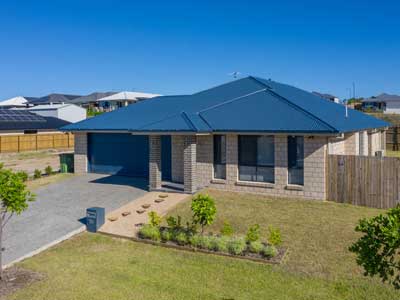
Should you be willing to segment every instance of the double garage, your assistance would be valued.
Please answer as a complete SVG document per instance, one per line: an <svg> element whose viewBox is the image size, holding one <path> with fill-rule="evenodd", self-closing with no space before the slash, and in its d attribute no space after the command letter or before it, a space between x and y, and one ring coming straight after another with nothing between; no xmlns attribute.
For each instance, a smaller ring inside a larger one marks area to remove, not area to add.
<svg viewBox="0 0 400 300"><path fill-rule="evenodd" d="M145 135L136 135L128 133L88 133L88 171L92 173L97 173L124 176L149 178L149 138ZM162 155L161 159L162 163L161 169L162 173L162 180L168 181L171 180L171 137L166 135L161 138Z"/></svg>

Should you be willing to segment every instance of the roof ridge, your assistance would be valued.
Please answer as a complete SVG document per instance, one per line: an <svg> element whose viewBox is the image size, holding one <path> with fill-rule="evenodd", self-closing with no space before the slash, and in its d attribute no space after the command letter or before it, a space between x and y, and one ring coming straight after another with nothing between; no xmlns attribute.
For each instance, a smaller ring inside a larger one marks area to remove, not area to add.
<svg viewBox="0 0 400 300"><path fill-rule="evenodd" d="M294 108L301 112L307 116L310 117L326 126L332 129L336 132L339 132L339 130L328 123L315 116L315 115L302 108L302 107L294 103L288 99L275 92L273 88L269 87L268 91L279 99L283 100ZM263 85L268 87L269 86L258 79L252 76L249 76L251 79Z"/></svg>
<svg viewBox="0 0 400 300"><path fill-rule="evenodd" d="M219 107L236 101L241 99L255 94L264 91L268 89L266 88L258 90L257 90L253 92L237 97L233 98L217 104L213 105L212 105L201 110L196 113L200 115L203 112Z"/></svg>
<svg viewBox="0 0 400 300"><path fill-rule="evenodd" d="M185 111L183 111L182 110L181 115L184 120L189 126L190 127L196 131L198 131L198 129L190 119Z"/></svg>

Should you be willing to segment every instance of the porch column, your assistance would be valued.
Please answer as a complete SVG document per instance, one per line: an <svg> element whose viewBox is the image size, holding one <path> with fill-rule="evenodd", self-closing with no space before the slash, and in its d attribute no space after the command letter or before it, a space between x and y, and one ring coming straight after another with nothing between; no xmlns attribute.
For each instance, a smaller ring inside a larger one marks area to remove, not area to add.
<svg viewBox="0 0 400 300"><path fill-rule="evenodd" d="M150 135L149 138L149 184L150 190L159 189L161 188L161 136L156 136Z"/></svg>
<svg viewBox="0 0 400 300"><path fill-rule="evenodd" d="M183 137L184 153L184 192L193 194L197 191L196 168L196 159L197 151L196 136L192 135L188 135Z"/></svg>
<svg viewBox="0 0 400 300"><path fill-rule="evenodd" d="M74 132L74 137L74 173L78 174L87 173L87 151L88 147L87 138L87 133Z"/></svg>

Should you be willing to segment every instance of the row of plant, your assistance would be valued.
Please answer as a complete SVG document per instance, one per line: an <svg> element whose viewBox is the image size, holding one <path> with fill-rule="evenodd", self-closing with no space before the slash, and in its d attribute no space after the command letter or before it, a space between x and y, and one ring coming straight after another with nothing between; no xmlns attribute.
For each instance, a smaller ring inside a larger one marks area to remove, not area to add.
<svg viewBox="0 0 400 300"><path fill-rule="evenodd" d="M216 209L214 201L210 196L199 194L192 199L191 207L193 215L192 220L184 225L180 216L175 217L169 216L166 220L167 226L161 226L162 218L154 211L149 212L149 223L142 226L139 232L139 238L165 243L171 243L176 245L223 253L227 253L233 255L244 255L258 258L271 259L279 254L279 247L282 242L281 234L279 229L269 226L267 242L261 241L261 227L257 223L249 227L245 236L235 235L234 230L230 223L226 221L218 234L210 232L205 233L205 228L214 222L216 215Z"/></svg>
<svg viewBox="0 0 400 300"><path fill-rule="evenodd" d="M32 177L29 177L29 175L27 172L23 171L18 171L17 174L24 180L22 181L26 181L29 179L38 179L42 177L44 173L47 177L56 173L49 164L43 171L38 169L35 169Z"/></svg>

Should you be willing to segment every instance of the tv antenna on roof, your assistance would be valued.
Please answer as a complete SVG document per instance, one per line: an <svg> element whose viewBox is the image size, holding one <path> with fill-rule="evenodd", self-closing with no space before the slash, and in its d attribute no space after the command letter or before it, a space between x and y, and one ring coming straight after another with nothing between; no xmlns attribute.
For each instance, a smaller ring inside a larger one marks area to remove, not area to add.
<svg viewBox="0 0 400 300"><path fill-rule="evenodd" d="M234 76L232 77L236 79L241 73L237 71L227 74L230 76Z"/></svg>

